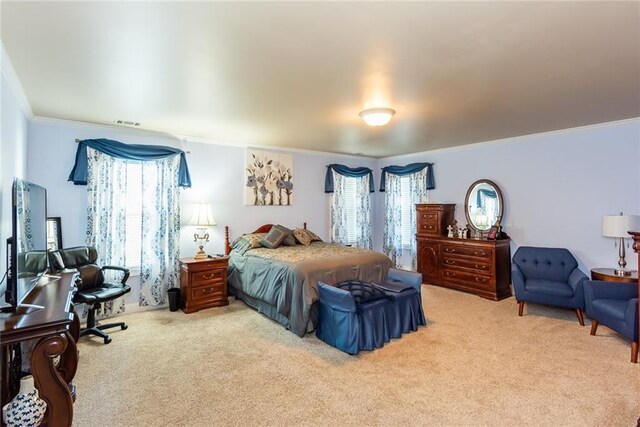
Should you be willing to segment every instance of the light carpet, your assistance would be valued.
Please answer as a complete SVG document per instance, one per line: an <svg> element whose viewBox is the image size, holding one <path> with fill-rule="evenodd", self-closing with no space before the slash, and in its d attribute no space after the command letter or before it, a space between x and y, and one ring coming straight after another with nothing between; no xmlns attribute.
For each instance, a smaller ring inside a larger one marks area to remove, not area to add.
<svg viewBox="0 0 640 427"><path fill-rule="evenodd" d="M75 381L79 393L74 408L74 426L246 426L339 425L519 425L634 426L640 414L640 365L629 363L630 344L602 325L596 337L589 336L589 326L580 327L573 312L528 304L523 317L518 317L514 298L496 302L443 288L424 286L423 302L428 325L389 343L384 348L352 357L319 341L312 333L302 339L233 298L228 307L210 309L189 315L164 309L119 316L129 324L129 330L112 332L113 343L104 346L101 339L83 338L79 342L80 362Z"/></svg>

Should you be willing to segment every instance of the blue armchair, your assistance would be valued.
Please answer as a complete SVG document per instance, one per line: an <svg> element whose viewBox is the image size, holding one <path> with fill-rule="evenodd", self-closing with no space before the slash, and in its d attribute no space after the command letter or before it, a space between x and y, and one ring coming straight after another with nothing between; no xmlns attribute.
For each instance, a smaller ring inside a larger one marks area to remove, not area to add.
<svg viewBox="0 0 640 427"><path fill-rule="evenodd" d="M639 334L638 327L638 286L634 284L615 282L593 281L586 281L584 286L586 313L588 317L592 319L591 335L595 335L599 324L601 323L631 340L631 363L638 363Z"/></svg>
<svg viewBox="0 0 640 427"><path fill-rule="evenodd" d="M589 279L578 267L578 263L567 249L559 248L543 248L522 246L516 251L512 260L512 283L514 288L516 300L519 305L519 316L522 316L525 302L544 304L573 309L577 315L580 325L584 326L582 311L584 307L584 295L583 282Z"/></svg>

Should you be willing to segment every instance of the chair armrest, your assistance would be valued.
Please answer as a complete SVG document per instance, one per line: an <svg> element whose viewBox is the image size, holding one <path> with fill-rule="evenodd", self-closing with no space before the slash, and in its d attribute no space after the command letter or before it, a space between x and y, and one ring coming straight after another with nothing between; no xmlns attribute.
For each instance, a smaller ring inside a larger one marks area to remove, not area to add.
<svg viewBox="0 0 640 427"><path fill-rule="evenodd" d="M344 312L356 312L355 301L351 292L320 282L318 284L319 295L321 304L325 305L333 309Z"/></svg>
<svg viewBox="0 0 640 427"><path fill-rule="evenodd" d="M103 271L108 269L111 270L116 270L121 271L125 274L124 275L121 281L122 284L125 284L128 279L130 275L130 271L128 268L116 266L112 266L106 265L101 268Z"/></svg>
<svg viewBox="0 0 640 427"><path fill-rule="evenodd" d="M575 268L571 273L569 276L568 280L568 284L571 286L575 293L578 288L584 280L589 280L589 279L579 268Z"/></svg>
<svg viewBox="0 0 640 427"><path fill-rule="evenodd" d="M409 285L413 287L419 292L421 292L422 280L422 274L420 273L410 271L391 268L388 273L387 280L394 282L401 282L405 284Z"/></svg>
<svg viewBox="0 0 640 427"><path fill-rule="evenodd" d="M517 293L525 290L525 279L522 271L517 264L513 263L511 269L512 275L511 275L513 287L517 297Z"/></svg>
<svg viewBox="0 0 640 427"><path fill-rule="evenodd" d="M633 283L616 282L596 281L589 281L587 286L591 288L591 295L593 299L609 299L626 300L638 297L638 286Z"/></svg>

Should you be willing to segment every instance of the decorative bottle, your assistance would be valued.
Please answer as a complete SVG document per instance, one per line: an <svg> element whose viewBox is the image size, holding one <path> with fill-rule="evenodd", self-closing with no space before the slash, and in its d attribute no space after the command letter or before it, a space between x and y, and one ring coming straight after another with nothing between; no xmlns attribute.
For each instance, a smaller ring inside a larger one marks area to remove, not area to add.
<svg viewBox="0 0 640 427"><path fill-rule="evenodd" d="M3 420L7 426L37 426L41 423L46 411L46 402L39 398L38 390L34 386L33 375L28 375L20 379L20 388L18 393L13 400L6 404L3 408Z"/></svg>

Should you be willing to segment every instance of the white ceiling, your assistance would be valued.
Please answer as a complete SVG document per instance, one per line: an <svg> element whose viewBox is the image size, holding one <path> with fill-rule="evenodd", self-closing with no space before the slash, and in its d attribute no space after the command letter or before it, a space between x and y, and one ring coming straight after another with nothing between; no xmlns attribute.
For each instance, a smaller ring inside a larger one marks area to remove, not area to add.
<svg viewBox="0 0 640 427"><path fill-rule="evenodd" d="M118 119L140 122L141 128L228 143L279 146L382 157L631 118L640 116L640 2L278 2L134 2L1 2L1 38L36 116L109 124ZM385 128L368 128L357 115L363 108L389 106L398 112Z"/></svg>

